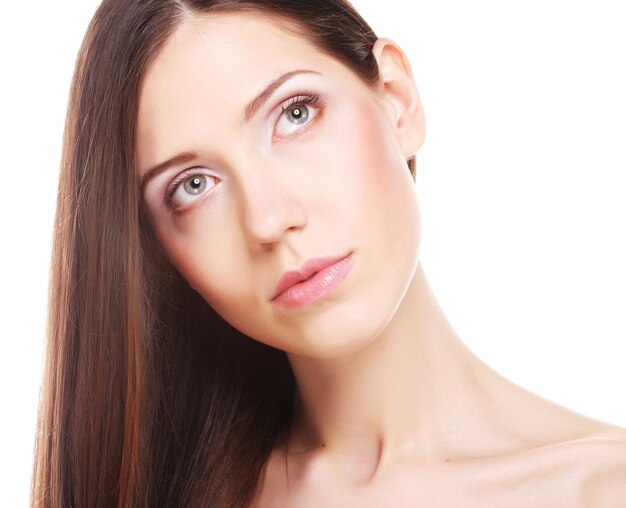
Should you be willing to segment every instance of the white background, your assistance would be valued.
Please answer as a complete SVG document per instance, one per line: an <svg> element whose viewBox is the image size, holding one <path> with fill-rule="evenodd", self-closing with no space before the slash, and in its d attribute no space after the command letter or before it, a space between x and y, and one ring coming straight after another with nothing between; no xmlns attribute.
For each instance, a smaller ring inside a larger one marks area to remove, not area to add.
<svg viewBox="0 0 626 508"><path fill-rule="evenodd" d="M409 55L426 112L428 131L418 182L424 217L423 263L437 295L462 339L488 364L513 381L549 399L595 418L626 426L624 354L626 350L626 198L626 95L624 15L617 0L503 2L494 0L426 0L414 3L403 0L355 0L355 5L381 36L389 36L401 44ZM2 236L1 261L0 385L2 400L0 447L1 506L27 505L37 402L42 364L51 233L65 108L74 59L85 29L98 2L91 0L45 2L7 2L0 32L2 193L0 214Z"/></svg>

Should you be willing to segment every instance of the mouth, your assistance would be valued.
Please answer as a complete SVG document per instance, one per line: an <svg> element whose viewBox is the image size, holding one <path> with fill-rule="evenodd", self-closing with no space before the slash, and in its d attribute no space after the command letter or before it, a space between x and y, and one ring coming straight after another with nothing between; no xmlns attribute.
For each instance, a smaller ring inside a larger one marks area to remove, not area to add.
<svg viewBox="0 0 626 508"><path fill-rule="evenodd" d="M299 270L286 272L278 282L274 296L271 301L277 305L288 308L302 307L325 296L341 284L352 267L354 261L352 252L345 256L333 258L316 258L306 261Z"/></svg>

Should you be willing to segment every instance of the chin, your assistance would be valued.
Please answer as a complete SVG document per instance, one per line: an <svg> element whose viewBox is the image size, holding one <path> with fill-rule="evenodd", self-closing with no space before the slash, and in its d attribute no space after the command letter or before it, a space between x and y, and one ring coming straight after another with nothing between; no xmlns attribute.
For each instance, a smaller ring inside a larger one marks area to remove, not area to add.
<svg viewBox="0 0 626 508"><path fill-rule="evenodd" d="M307 357L323 359L334 359L349 356L371 345L383 332L392 319L397 307L393 302L381 302L381 299L369 298L367 302L343 302L336 305L322 314L318 314L315 319L296 330L291 330L289 343L285 348L285 352Z"/></svg>

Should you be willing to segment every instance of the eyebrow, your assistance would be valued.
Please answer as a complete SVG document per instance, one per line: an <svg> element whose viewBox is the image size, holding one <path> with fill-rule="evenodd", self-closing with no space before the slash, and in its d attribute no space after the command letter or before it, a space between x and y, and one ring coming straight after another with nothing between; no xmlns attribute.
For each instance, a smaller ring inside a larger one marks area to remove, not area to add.
<svg viewBox="0 0 626 508"><path fill-rule="evenodd" d="M276 79L272 81L253 99L249 102L244 111L244 118L246 122L250 120L258 110L262 107L275 91L287 81L297 75L308 73L320 75L320 73L312 70L300 69L285 73ZM186 151L158 164L150 169L142 176L140 185L142 193L150 180L151 180L168 169L173 165L186 163L196 158L197 154L193 152Z"/></svg>
<svg viewBox="0 0 626 508"><path fill-rule="evenodd" d="M311 70L302 69L288 72L282 75L268 84L246 107L244 115L245 120L249 121L278 88L284 84L288 80L297 75L306 73L319 74L321 73Z"/></svg>
<svg viewBox="0 0 626 508"><path fill-rule="evenodd" d="M197 154L193 152L187 151L179 154L153 167L142 176L140 185L142 193L149 181L157 176L166 170L171 166L178 164L186 163L196 158Z"/></svg>

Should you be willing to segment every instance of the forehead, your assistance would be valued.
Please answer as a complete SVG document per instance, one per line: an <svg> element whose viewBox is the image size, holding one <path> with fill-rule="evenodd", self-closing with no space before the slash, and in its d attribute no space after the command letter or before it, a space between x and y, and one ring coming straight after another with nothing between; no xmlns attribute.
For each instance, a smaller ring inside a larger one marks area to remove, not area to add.
<svg viewBox="0 0 626 508"><path fill-rule="evenodd" d="M197 126L207 122L207 112L213 121L221 121L220 128L227 129L225 122L242 122L242 109L266 85L282 74L300 69L313 70L320 73L346 73L346 69L337 61L321 52L302 36L287 28L280 19L257 13L246 12L197 15L185 19L168 41L147 70L141 86L138 125L140 159L158 159L178 147L167 146L172 131L184 136L190 125Z"/></svg>

